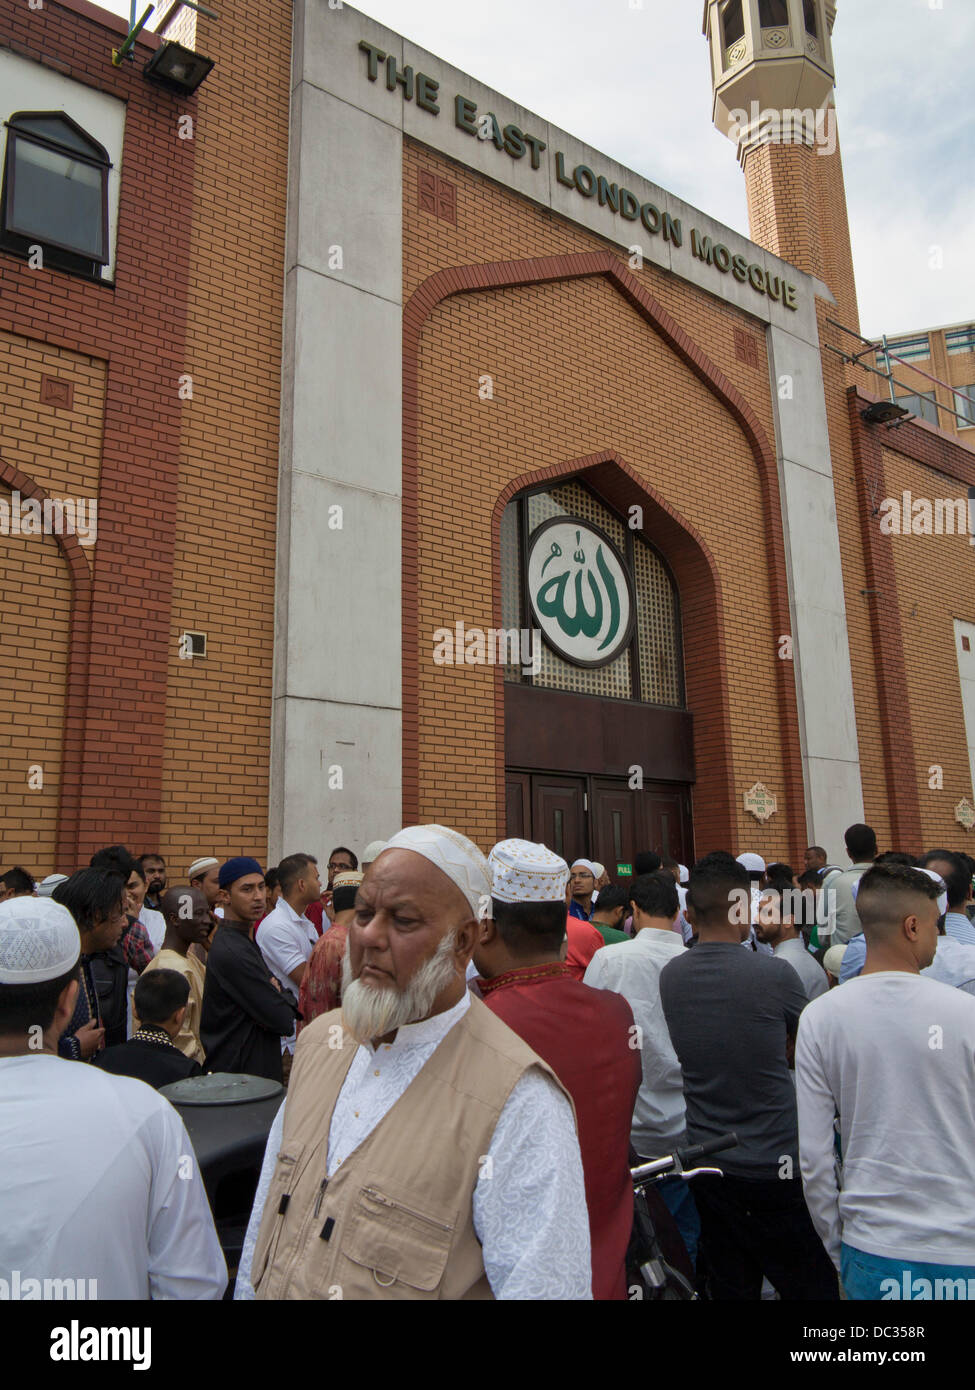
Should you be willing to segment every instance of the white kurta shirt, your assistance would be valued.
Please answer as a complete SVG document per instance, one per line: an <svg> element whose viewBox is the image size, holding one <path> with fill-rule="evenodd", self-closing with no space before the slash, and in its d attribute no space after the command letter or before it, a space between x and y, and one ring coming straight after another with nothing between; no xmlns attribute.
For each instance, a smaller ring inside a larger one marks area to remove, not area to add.
<svg viewBox="0 0 975 1390"><path fill-rule="evenodd" d="M473 1226L482 1245L485 1270L495 1298L509 1300L591 1300L591 1253L582 1164L571 1104L545 1073L533 1067L518 1080L501 1112L473 1196ZM466 991L458 1004L446 1012L399 1029L392 1044L359 1046L336 1102L329 1131L326 1175L331 1177L380 1122L471 1004ZM272 1126L240 1262L235 1298L253 1299L250 1275L257 1235L282 1138L285 1101Z"/></svg>
<svg viewBox="0 0 975 1390"><path fill-rule="evenodd" d="M192 1146L180 1116L164 1098L145 1083L44 1053L0 1059L0 1113L3 1135L0 1168L0 1277L8 1283L30 1279L86 1281L76 1296L106 1300L220 1300L227 1283L227 1270Z"/></svg>

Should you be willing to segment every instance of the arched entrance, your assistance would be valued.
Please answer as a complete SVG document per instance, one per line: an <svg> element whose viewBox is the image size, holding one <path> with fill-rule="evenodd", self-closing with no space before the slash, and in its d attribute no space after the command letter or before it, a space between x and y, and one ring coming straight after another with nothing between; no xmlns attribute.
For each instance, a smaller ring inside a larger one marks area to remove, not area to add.
<svg viewBox="0 0 975 1390"><path fill-rule="evenodd" d="M584 854L605 864L614 879L629 877L636 853L646 848L688 863L695 853L694 787L700 782L704 834L730 844L730 788L724 750L716 757L705 736L726 723L721 662L702 666L701 653L720 651L719 597L713 568L699 539L656 499L613 453L567 463L543 482L535 480L504 501L497 526L502 628L533 634L529 663L507 665L503 671L505 832L545 843L570 860Z"/></svg>

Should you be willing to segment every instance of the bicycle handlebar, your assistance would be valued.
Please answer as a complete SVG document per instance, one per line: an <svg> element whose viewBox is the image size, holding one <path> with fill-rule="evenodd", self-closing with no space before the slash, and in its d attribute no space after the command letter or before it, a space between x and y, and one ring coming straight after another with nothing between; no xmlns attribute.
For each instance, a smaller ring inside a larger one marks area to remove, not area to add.
<svg viewBox="0 0 975 1390"><path fill-rule="evenodd" d="M677 1150L672 1154L644 1163L630 1170L633 1183L642 1185L671 1173L679 1174L694 1164L698 1158L738 1146L737 1134L732 1133L715 1138L704 1143Z"/></svg>
<svg viewBox="0 0 975 1390"><path fill-rule="evenodd" d="M677 1156L682 1167L687 1167L699 1158L726 1150L737 1146L739 1142L736 1133L729 1133L700 1144L677 1150Z"/></svg>

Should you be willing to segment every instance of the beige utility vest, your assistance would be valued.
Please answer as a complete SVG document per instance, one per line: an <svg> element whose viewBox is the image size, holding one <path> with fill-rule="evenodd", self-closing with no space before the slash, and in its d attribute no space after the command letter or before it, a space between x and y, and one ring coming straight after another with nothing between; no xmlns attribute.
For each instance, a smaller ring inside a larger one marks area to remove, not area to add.
<svg viewBox="0 0 975 1390"><path fill-rule="evenodd" d="M540 1066L560 1085L552 1070L475 996L470 1006L373 1131L327 1180L326 1171L329 1131L335 1105L359 1045L341 1025L341 1009L323 1015L303 1030L298 1040L287 1099L282 1140L257 1239L251 1278L258 1299L492 1299L473 1222L472 1197L499 1115L517 1081L530 1066Z"/></svg>

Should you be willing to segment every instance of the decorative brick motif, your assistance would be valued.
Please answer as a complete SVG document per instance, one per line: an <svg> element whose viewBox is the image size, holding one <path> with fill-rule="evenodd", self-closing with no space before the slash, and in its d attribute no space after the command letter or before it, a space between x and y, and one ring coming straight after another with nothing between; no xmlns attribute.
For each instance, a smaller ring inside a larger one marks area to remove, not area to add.
<svg viewBox="0 0 975 1390"><path fill-rule="evenodd" d="M420 209L440 219L456 225L456 185L429 171L420 169L418 173L418 205Z"/></svg>
<svg viewBox="0 0 975 1390"><path fill-rule="evenodd" d="M40 397L41 403L69 411L73 409L74 391L74 384L66 379L43 375L41 379Z"/></svg>
<svg viewBox="0 0 975 1390"><path fill-rule="evenodd" d="M760 362L758 346L754 336L744 329L736 328L733 334L736 359L741 362L751 367L760 367Z"/></svg>

